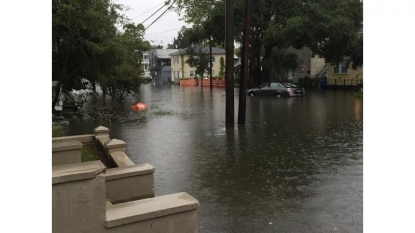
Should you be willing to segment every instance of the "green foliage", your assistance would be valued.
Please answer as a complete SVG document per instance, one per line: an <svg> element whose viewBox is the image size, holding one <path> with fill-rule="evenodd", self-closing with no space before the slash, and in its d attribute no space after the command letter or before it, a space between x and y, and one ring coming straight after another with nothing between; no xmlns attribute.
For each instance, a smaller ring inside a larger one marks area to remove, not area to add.
<svg viewBox="0 0 415 233"><path fill-rule="evenodd" d="M223 57L221 57L220 60L220 65L219 76L221 76L221 77L225 75L225 62Z"/></svg>
<svg viewBox="0 0 415 233"><path fill-rule="evenodd" d="M200 45L194 45L196 46L191 46L187 49L187 53L189 57L186 61L186 63L188 63L190 67L192 67L196 68L195 72L196 76L195 78L197 79L197 77L202 78L205 73L210 71L209 70L210 59L209 53L207 48Z"/></svg>
<svg viewBox="0 0 415 233"><path fill-rule="evenodd" d="M179 32L177 38L174 38L173 43L174 48L178 49L182 49L190 47L193 45L198 44L202 41L203 33L203 29L195 26L191 28L187 28L183 26Z"/></svg>
<svg viewBox="0 0 415 233"><path fill-rule="evenodd" d="M266 56L264 57L263 66L268 70L271 81L286 81L288 71L297 69L298 65L297 60L297 55L293 53L287 53L283 50L278 49L278 47L274 47L270 50L265 52Z"/></svg>
<svg viewBox="0 0 415 233"><path fill-rule="evenodd" d="M64 130L62 126L60 125L52 125L52 137L60 137L64 136Z"/></svg>
<svg viewBox="0 0 415 233"><path fill-rule="evenodd" d="M315 80L316 79L313 79L308 76L304 76L304 77L299 79L299 85L303 87L311 87Z"/></svg>
<svg viewBox="0 0 415 233"><path fill-rule="evenodd" d="M348 57L357 66L363 64L363 41L359 39L358 30L362 28L363 16L363 4L361 0L322 0L310 1L265 0L261 1L252 1L252 6L249 65L251 76L261 79L261 72L262 62L268 63L264 69L271 69L271 64L274 60L273 55L267 56L267 52L276 47L282 50L291 46L298 49L305 46L310 48L314 54L325 58L327 62L337 62L343 60L344 56ZM224 44L225 34L225 1L213 0L177 0L177 11L187 23L203 27L203 38L212 38L215 44ZM235 42L242 43L244 6L245 0L235 0L235 20ZM283 62L287 61L292 64L293 58L278 61ZM287 67L291 65L285 64L280 64ZM270 73L277 73L271 70Z"/></svg>
<svg viewBox="0 0 415 233"><path fill-rule="evenodd" d="M81 150L81 162L85 162L97 160L98 159L96 155L96 150L99 150L94 145L90 144L83 144L83 146Z"/></svg>
<svg viewBox="0 0 415 233"><path fill-rule="evenodd" d="M65 1L57 0L52 0L52 79L59 81L58 86L63 88L64 93L73 90L91 88L82 80L86 79L92 82L98 81L103 89L110 89L112 97L122 101L125 97L125 93L131 93L135 91L140 82L140 78L143 72L140 64L142 57L142 52L149 48L149 43L143 39L144 31L143 25L128 24L128 20L121 12L126 8L109 0L92 0L88 1L78 0ZM124 33L117 30L116 24L123 26ZM52 105L58 100L55 98Z"/></svg>
<svg viewBox="0 0 415 233"><path fill-rule="evenodd" d="M354 94L355 96L355 97L359 98L363 98L363 88L362 88Z"/></svg>

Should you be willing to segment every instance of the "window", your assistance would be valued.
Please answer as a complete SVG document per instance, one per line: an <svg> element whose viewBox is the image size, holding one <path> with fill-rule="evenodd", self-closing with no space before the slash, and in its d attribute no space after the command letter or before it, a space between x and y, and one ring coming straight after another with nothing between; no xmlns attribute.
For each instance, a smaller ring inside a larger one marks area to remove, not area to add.
<svg viewBox="0 0 415 233"><path fill-rule="evenodd" d="M271 88L279 88L280 87L279 83L271 83Z"/></svg>
<svg viewBox="0 0 415 233"><path fill-rule="evenodd" d="M268 83L265 83L259 86L259 88L266 88L270 87L270 83L266 82Z"/></svg>
<svg viewBox="0 0 415 233"><path fill-rule="evenodd" d="M212 75L213 77L216 76L215 70L213 68L212 70Z"/></svg>
<svg viewBox="0 0 415 233"><path fill-rule="evenodd" d="M336 74L347 74L348 70L348 63L345 61L342 62L337 64L334 64L333 67L333 73Z"/></svg>
<svg viewBox="0 0 415 233"><path fill-rule="evenodd" d="M171 66L171 59L160 59L162 60L157 60L157 66Z"/></svg>
<svg viewBox="0 0 415 233"><path fill-rule="evenodd" d="M194 75L194 70L190 70L190 77L193 77Z"/></svg>
<svg viewBox="0 0 415 233"><path fill-rule="evenodd" d="M298 87L294 84L286 82L282 83L285 87L290 88L296 88Z"/></svg>
<svg viewBox="0 0 415 233"><path fill-rule="evenodd" d="M178 56L173 56L173 63L175 64L179 64L179 61Z"/></svg>
<svg viewBox="0 0 415 233"><path fill-rule="evenodd" d="M215 56L212 56L212 63L215 63Z"/></svg>

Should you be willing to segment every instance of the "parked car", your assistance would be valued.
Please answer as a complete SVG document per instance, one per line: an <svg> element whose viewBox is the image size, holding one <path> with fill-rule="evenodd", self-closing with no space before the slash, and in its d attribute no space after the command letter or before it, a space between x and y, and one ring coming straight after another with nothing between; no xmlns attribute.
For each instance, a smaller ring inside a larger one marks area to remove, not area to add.
<svg viewBox="0 0 415 233"><path fill-rule="evenodd" d="M268 82L261 85L257 88L248 89L247 94L252 97L255 96L274 96L278 98L286 96L286 97L299 96L304 96L305 92L304 88L298 87L294 84L287 82Z"/></svg>

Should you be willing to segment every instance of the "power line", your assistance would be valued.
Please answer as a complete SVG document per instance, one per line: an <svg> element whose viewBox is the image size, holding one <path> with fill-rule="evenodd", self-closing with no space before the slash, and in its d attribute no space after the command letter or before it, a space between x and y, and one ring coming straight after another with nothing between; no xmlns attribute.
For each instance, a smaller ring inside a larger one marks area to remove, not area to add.
<svg viewBox="0 0 415 233"><path fill-rule="evenodd" d="M143 23L145 22L159 11L165 6L167 6L163 4L163 6L162 6L155 12L142 22L141 24L145 24ZM166 9L169 9L171 7L168 8ZM170 5L172 6L174 4Z"/></svg>
<svg viewBox="0 0 415 233"><path fill-rule="evenodd" d="M166 13L173 5L176 1L177 0L174 0L172 4L157 18L148 26L144 29L146 30L152 25Z"/></svg>
<svg viewBox="0 0 415 233"><path fill-rule="evenodd" d="M183 27L179 27L177 28L165 31L154 33L150 34L146 34L147 36L150 35L162 34L163 33L173 31L181 28Z"/></svg>
<svg viewBox="0 0 415 233"><path fill-rule="evenodd" d="M131 19L132 20L133 20L143 15L157 7L165 3L163 2L159 4L150 9L139 15Z"/></svg>

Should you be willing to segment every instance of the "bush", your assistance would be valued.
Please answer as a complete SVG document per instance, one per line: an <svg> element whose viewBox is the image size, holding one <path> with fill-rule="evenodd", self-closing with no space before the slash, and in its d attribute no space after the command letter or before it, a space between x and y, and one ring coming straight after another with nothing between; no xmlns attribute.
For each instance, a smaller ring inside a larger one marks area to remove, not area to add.
<svg viewBox="0 0 415 233"><path fill-rule="evenodd" d="M60 125L52 125L52 137L59 137L64 136L64 130L62 126Z"/></svg>
<svg viewBox="0 0 415 233"><path fill-rule="evenodd" d="M354 94L356 96L354 97L363 98L363 88L362 88Z"/></svg>
<svg viewBox="0 0 415 233"><path fill-rule="evenodd" d="M313 79L308 76L304 76L304 77L299 79L299 85L303 87L311 87L313 83L316 79Z"/></svg>

